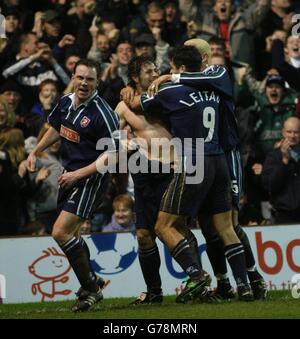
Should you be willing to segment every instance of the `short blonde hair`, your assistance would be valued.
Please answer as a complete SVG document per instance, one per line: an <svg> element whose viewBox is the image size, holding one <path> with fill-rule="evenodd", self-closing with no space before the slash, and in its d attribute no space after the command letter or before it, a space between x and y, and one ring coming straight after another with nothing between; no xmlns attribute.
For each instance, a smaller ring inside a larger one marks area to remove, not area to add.
<svg viewBox="0 0 300 339"><path fill-rule="evenodd" d="M206 54L208 58L208 63L211 64L211 50L210 46L207 41L199 38L195 38L193 39L185 40L184 45L190 46L194 46L199 52L202 58Z"/></svg>

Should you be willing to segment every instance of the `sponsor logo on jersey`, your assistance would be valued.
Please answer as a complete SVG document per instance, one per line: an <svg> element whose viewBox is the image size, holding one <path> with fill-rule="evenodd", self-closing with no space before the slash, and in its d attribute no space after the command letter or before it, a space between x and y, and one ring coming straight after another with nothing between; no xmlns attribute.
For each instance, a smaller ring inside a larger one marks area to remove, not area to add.
<svg viewBox="0 0 300 339"><path fill-rule="evenodd" d="M79 133L73 130L68 128L63 125L61 125L60 132L60 136L72 142L79 143L80 141L80 137Z"/></svg>

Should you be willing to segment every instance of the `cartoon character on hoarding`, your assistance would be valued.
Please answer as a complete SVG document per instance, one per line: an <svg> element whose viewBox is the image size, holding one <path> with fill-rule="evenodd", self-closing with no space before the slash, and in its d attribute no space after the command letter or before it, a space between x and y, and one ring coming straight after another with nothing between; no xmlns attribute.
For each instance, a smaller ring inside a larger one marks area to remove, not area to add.
<svg viewBox="0 0 300 339"><path fill-rule="evenodd" d="M53 247L43 251L44 254L36 259L28 268L30 273L42 281L32 284L31 288L33 295L37 295L39 292L42 296L41 302L47 298L51 299L58 295L69 295L72 291L68 289L62 290L57 290L57 284L60 283L64 284L68 282L69 278L67 274L71 271L71 267L65 255L58 252L56 248Z"/></svg>

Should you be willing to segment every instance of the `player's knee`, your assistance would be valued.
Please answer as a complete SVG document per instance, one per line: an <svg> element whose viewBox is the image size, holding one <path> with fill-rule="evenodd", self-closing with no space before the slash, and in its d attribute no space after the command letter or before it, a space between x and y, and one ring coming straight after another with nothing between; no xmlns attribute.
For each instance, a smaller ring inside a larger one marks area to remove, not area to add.
<svg viewBox="0 0 300 339"><path fill-rule="evenodd" d="M155 232L155 233L158 237L159 239L163 239L165 234L168 233L168 229L170 228L170 225L163 223L159 222L159 220L157 220L157 222L154 228Z"/></svg>
<svg viewBox="0 0 300 339"><path fill-rule="evenodd" d="M155 242L152 236L149 231L145 230L137 230L137 238L138 244L140 249L146 249L150 248L154 246Z"/></svg>
<svg viewBox="0 0 300 339"><path fill-rule="evenodd" d="M219 237L221 238L225 246L229 245L230 244L239 243L240 241L237 236L233 229L233 227L229 226L231 227L225 228L223 229L218 232Z"/></svg>
<svg viewBox="0 0 300 339"><path fill-rule="evenodd" d="M58 229L53 228L55 229L52 230L52 234L51 234L54 240L60 245L62 245L69 240L69 236L65 233Z"/></svg>
<svg viewBox="0 0 300 339"><path fill-rule="evenodd" d="M205 241L208 245L208 243L212 243L219 240L220 238L217 233L214 230L210 233L202 232L203 235L205 239Z"/></svg>

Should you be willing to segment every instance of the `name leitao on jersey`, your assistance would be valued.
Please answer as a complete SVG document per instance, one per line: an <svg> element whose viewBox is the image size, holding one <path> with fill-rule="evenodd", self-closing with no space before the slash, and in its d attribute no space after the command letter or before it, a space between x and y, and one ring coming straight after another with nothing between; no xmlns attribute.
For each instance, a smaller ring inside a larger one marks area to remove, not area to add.
<svg viewBox="0 0 300 339"><path fill-rule="evenodd" d="M214 91L199 91L195 92L192 92L188 95L191 99L190 103L184 100L179 100L179 104L180 103L186 106L190 107L200 102L214 102L219 103L220 101L219 95L216 95Z"/></svg>

